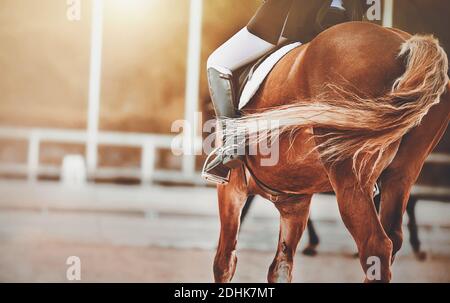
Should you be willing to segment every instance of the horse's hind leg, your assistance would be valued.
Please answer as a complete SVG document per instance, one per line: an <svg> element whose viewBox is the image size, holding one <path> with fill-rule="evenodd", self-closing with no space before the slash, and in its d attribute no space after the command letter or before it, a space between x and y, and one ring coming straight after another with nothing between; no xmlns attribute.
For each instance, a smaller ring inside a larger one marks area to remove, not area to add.
<svg viewBox="0 0 450 303"><path fill-rule="evenodd" d="M426 252L421 250L421 245L418 234L418 229L415 212L415 208L418 200L414 197L410 197L407 206L406 210L408 215L408 224L407 224L409 232L409 240L413 250L416 257L419 261L423 261L427 258Z"/></svg>
<svg viewBox="0 0 450 303"><path fill-rule="evenodd" d="M315 229L314 224L310 216L307 223L308 241L309 239L308 244L302 252L304 255L311 256L315 256L317 253L317 247L320 241L317 233Z"/></svg>
<svg viewBox="0 0 450 303"><path fill-rule="evenodd" d="M255 198L255 196L253 195L249 195L247 198L247 199L241 213L240 224L242 225L245 220L246 217L251 206L252 205Z"/></svg>
<svg viewBox="0 0 450 303"><path fill-rule="evenodd" d="M394 259L396 254L402 246L403 240L403 234L402 227L403 217L409 198L410 191L416 178L411 178L407 170L393 170L387 169L383 174L381 180L383 187L380 215L380 219L385 230L385 231L393 243L393 251L392 262Z"/></svg>
<svg viewBox="0 0 450 303"><path fill-rule="evenodd" d="M381 201L381 193L382 189L378 189L381 191L373 198L374 202L374 203L377 213L379 213ZM354 253L353 256L354 258L358 258L359 256L358 252Z"/></svg>
<svg viewBox="0 0 450 303"><path fill-rule="evenodd" d="M361 265L366 275L366 282L389 282L391 278L390 264L392 251L392 243L384 231L377 214L373 199L373 184L368 184L364 186L359 186L354 178L351 173L346 173L347 171L351 172L351 168L346 170L340 169L330 173L330 179L335 190L338 202L339 210L344 223L354 239L358 248L359 256Z"/></svg>
<svg viewBox="0 0 450 303"><path fill-rule="evenodd" d="M404 211L410 208L408 212L410 222L407 227L410 229L410 239L414 252L419 260L423 260L427 257L425 253L420 252L420 243L417 236L417 228L415 220L414 211L415 200L410 198L410 192L415 181L420 172L422 165L408 165L401 167L392 167L387 169L382 175L381 182L385 185L382 194L382 198L380 215L380 219L387 234L393 243L393 254L392 263L396 254L402 246L403 242L403 232L402 227ZM409 163L413 163L412 159Z"/></svg>
<svg viewBox="0 0 450 303"><path fill-rule="evenodd" d="M338 202L341 215L345 224L354 238L357 245L361 265L366 275L366 282L389 282L391 278L390 266L392 251L392 243L384 231L378 218L371 196L372 192L371 187L364 190L358 188L342 190L338 195ZM380 268L372 268L372 265L378 264ZM369 269L375 270L369 273Z"/></svg>
<svg viewBox="0 0 450 303"><path fill-rule="evenodd" d="M238 169L234 169L230 178L230 182L226 185L222 185L218 186L218 194L220 218L221 227L219 241L214 263L214 276L216 282L230 282L235 272L237 259L236 252L237 239L240 223L241 213L247 198L247 194L242 170Z"/></svg>
<svg viewBox="0 0 450 303"><path fill-rule="evenodd" d="M292 201L276 202L275 205L280 213L280 228L278 248L274 259L269 269L268 276L268 281L272 283L275 282L291 282L292 278L293 261L298 243L305 228L308 220L311 196L303 196L298 200Z"/></svg>
<svg viewBox="0 0 450 303"><path fill-rule="evenodd" d="M381 174L382 198L380 216L382 224L387 234L393 242L393 257L402 246L403 239L402 224L403 215L408 203L411 189L419 176L424 163L427 157L439 142L447 127L449 118L450 104L450 84L448 87L449 91L441 97L441 102L430 109L429 113L425 116L420 125L415 128L408 133L403 138L398 151L394 159L387 169Z"/></svg>

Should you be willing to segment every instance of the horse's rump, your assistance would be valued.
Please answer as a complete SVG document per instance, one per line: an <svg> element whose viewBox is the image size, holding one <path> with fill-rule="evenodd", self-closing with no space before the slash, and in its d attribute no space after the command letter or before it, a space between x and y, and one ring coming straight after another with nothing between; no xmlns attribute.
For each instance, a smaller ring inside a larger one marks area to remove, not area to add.
<svg viewBox="0 0 450 303"><path fill-rule="evenodd" d="M232 135L243 129L247 129L247 139L250 143L309 127L328 130L319 139L316 147L324 161L331 163L352 158L354 172L360 177L362 170L368 168L372 172L388 147L402 138L409 130L418 125L432 106L438 103L449 81L447 56L437 40L431 36L413 36L405 40L397 33L372 24L355 22L339 25L324 32L309 44L302 59L302 71L295 75L301 78L302 94L297 100L259 112L248 114L227 124L226 134ZM271 87L265 86L265 100L269 94ZM278 100L269 100L265 107L271 107L270 101L275 104ZM281 80L288 75L277 75ZM269 121L277 121L277 124L267 123Z"/></svg>

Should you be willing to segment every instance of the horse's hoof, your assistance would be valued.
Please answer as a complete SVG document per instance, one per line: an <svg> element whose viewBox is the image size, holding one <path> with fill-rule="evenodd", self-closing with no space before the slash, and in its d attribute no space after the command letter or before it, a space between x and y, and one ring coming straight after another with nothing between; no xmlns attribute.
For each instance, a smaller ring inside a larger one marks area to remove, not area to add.
<svg viewBox="0 0 450 303"><path fill-rule="evenodd" d="M425 261L427 258L427 253L424 251L417 251L419 252L415 252L414 254L417 260L420 261Z"/></svg>
<svg viewBox="0 0 450 303"><path fill-rule="evenodd" d="M317 255L317 251L315 246L307 246L302 252L303 255L310 256L315 256Z"/></svg>

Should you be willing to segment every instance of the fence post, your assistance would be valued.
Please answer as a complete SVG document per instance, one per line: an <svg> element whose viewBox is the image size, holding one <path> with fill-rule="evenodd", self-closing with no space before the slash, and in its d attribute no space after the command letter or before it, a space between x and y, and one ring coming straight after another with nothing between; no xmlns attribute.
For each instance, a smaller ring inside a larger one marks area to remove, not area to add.
<svg viewBox="0 0 450 303"><path fill-rule="evenodd" d="M86 152L88 177L94 173L97 167L97 154L98 138L99 116L100 101L101 81L102 51L103 13L103 0L92 0L91 43L89 91L88 109L87 132Z"/></svg>
<svg viewBox="0 0 450 303"><path fill-rule="evenodd" d="M383 15L383 26L386 27L393 27L393 21L394 9L394 5L393 0L384 0Z"/></svg>
<svg viewBox="0 0 450 303"><path fill-rule="evenodd" d="M142 148L141 155L141 183L142 185L150 183L153 181L153 177L155 168L155 162L156 148L153 142L148 141L146 142L145 142Z"/></svg>
<svg viewBox="0 0 450 303"><path fill-rule="evenodd" d="M40 151L40 134L36 131L31 131L30 135L29 136L29 140L27 160L27 175L29 182L34 182L37 180L38 174L39 165Z"/></svg>
<svg viewBox="0 0 450 303"><path fill-rule="evenodd" d="M195 161L196 139L198 136L197 124L198 116L199 89L200 71L202 28L203 0L190 0L190 8L188 45L187 66L185 101L185 122L191 124L184 127L183 148L184 153L183 162L183 173L187 176L192 176L195 172Z"/></svg>

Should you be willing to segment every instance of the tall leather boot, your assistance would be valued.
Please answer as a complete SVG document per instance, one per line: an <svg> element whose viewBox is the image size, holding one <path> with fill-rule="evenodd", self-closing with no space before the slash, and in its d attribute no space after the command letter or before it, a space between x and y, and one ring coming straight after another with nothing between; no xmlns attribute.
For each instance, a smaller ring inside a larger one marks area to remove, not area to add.
<svg viewBox="0 0 450 303"><path fill-rule="evenodd" d="M244 155L238 153L244 149L239 147L238 142L233 142L235 138L227 138L224 134L222 137L223 145L215 149L207 158L204 165L202 173L202 177L209 181L220 184L225 184L229 181L229 177L231 169L240 166ZM227 71L222 72L214 68L208 68L208 78L211 95L217 117L219 120L219 126L223 129L223 123L220 119L225 118L234 118L238 115L235 106L236 91L234 88L232 73Z"/></svg>

